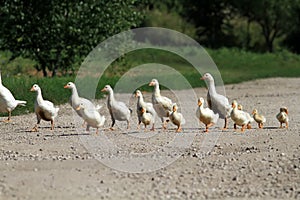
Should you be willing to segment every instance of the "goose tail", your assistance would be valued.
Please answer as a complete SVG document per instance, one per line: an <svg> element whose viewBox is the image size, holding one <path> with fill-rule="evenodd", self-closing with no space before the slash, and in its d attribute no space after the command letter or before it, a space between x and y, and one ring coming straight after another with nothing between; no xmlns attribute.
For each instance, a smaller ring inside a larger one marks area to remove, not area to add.
<svg viewBox="0 0 300 200"><path fill-rule="evenodd" d="M18 105L22 106L26 106L26 103L28 102L20 100L16 100L17 104Z"/></svg>

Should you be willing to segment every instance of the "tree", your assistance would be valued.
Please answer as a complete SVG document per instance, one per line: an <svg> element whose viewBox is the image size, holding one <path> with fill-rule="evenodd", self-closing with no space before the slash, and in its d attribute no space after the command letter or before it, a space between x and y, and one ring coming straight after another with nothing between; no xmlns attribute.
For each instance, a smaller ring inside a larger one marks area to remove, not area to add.
<svg viewBox="0 0 300 200"><path fill-rule="evenodd" d="M228 1L220 0L209 0L211 1L203 0L196 0L198 1L190 0L184 0L184 7L183 16L189 21L196 25L197 31L198 39L201 43L205 45L213 48L217 48L223 46L230 46L233 41L232 35L225 34L226 30L233 29L228 22L232 17L230 12L229 7Z"/></svg>
<svg viewBox="0 0 300 200"><path fill-rule="evenodd" d="M58 68L66 71L70 69L75 65L81 63L82 60L95 46L106 38L124 30L137 26L141 23L142 15L136 8L137 4L137 0L93 0L79 1L57 0L5 0L0 2L0 19L1 23L0 36L0 49L9 50L13 53L12 59L21 56L34 60L38 63L36 68L43 71L44 76L47 76L47 70L52 71L52 76L56 75Z"/></svg>
<svg viewBox="0 0 300 200"><path fill-rule="evenodd" d="M231 5L237 9L238 13L242 16L246 17L249 21L249 23L253 21L259 24L261 28L264 39L265 40L266 48L269 52L273 52L274 49L273 44L275 39L284 35L292 25L293 21L294 14L293 10L294 10L298 0L247 0L243 1L237 0L232 0Z"/></svg>

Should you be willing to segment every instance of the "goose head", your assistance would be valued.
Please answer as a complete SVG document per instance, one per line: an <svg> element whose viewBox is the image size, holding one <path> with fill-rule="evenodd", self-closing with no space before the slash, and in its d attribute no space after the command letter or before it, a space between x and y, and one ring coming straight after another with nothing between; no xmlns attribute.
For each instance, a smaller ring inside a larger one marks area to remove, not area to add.
<svg viewBox="0 0 300 200"><path fill-rule="evenodd" d="M40 87L36 84L34 84L30 90L31 91L36 91L40 90Z"/></svg>
<svg viewBox="0 0 300 200"><path fill-rule="evenodd" d="M237 107L238 109L239 110L243 110L243 106L240 104L239 103Z"/></svg>
<svg viewBox="0 0 300 200"><path fill-rule="evenodd" d="M77 106L76 110L79 111L77 110L81 110L85 109L85 105L84 107L83 103L81 103Z"/></svg>
<svg viewBox="0 0 300 200"><path fill-rule="evenodd" d="M281 109L280 107L280 112L286 112L284 113L288 114L288 110L287 107L282 107Z"/></svg>
<svg viewBox="0 0 300 200"><path fill-rule="evenodd" d="M209 73L205 73L200 79L202 80L213 81L214 81L214 80L213 76Z"/></svg>
<svg viewBox="0 0 300 200"><path fill-rule="evenodd" d="M112 90L111 86L109 85L105 85L105 87L100 91L103 92L111 92Z"/></svg>
<svg viewBox="0 0 300 200"><path fill-rule="evenodd" d="M149 86L155 86L159 84L157 79L152 79L150 83L149 82Z"/></svg>
<svg viewBox="0 0 300 200"><path fill-rule="evenodd" d="M142 107L140 110L142 114L146 112L146 109Z"/></svg>
<svg viewBox="0 0 300 200"><path fill-rule="evenodd" d="M63 87L69 89L75 88L75 84L73 82L69 82Z"/></svg>
<svg viewBox="0 0 300 200"><path fill-rule="evenodd" d="M204 104L204 100L201 96L198 100L198 105L199 107Z"/></svg>
<svg viewBox="0 0 300 200"><path fill-rule="evenodd" d="M176 112L178 108L177 104L175 102L172 107L174 113L175 112Z"/></svg>
<svg viewBox="0 0 300 200"><path fill-rule="evenodd" d="M135 97L139 97L143 95L142 94L140 90L136 90L135 95Z"/></svg>
<svg viewBox="0 0 300 200"><path fill-rule="evenodd" d="M254 115L258 113L257 109L255 109L252 111L252 115Z"/></svg>
<svg viewBox="0 0 300 200"><path fill-rule="evenodd" d="M237 108L238 103L237 102L235 99L232 103L232 108L234 108L232 109Z"/></svg>

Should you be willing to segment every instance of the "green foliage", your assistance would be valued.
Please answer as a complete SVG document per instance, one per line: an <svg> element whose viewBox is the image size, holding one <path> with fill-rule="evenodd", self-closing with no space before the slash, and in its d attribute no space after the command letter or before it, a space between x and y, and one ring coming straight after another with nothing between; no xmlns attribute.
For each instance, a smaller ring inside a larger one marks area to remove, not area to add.
<svg viewBox="0 0 300 200"><path fill-rule="evenodd" d="M136 0L104 0L100 1L96 0L79 1L55 0L47 0L43 1L39 0L5 0L0 3L1 8L0 13L1 26L0 31L0 48L4 50L10 50L13 54L11 60L21 55L25 58L29 58L36 61L36 69L43 70L44 76L48 75L46 69L52 72L52 76L55 76L58 69L62 69L65 74L69 70L74 71L78 65L82 62L82 60L95 46L106 38L122 31L136 26L141 22L142 16L140 12L136 9Z"/></svg>
<svg viewBox="0 0 300 200"><path fill-rule="evenodd" d="M14 61L9 61L12 55L12 53L8 51L1 51L0 54L0 68L3 73L9 75L16 75L27 74L31 72L31 71L35 71L34 65L37 63L29 59L25 59L21 57L18 57L13 60Z"/></svg>
<svg viewBox="0 0 300 200"><path fill-rule="evenodd" d="M275 53L267 53L261 54L235 49L222 48L217 50L209 49L208 52L216 63L221 74L225 84L234 83L262 78L273 77L300 77L300 57L287 51L283 51ZM113 63L107 70L101 78L98 84L96 92L96 98L102 98L104 94L99 91L107 84L114 86L119 79L125 72L138 65L152 62L156 63L165 64L173 68L184 76L188 80L192 87L205 87L204 81L199 80L201 75L189 64L183 59L174 54L165 51L157 50L145 51L147 50L140 50L131 52L125 55L126 66L120 66L116 68L114 65L121 63ZM34 83L39 84L42 89L43 95L45 99L52 101L56 104L68 103L72 91L62 88L68 81L74 81L75 77L35 78L37 77L13 76L9 76L3 72L2 78L3 84L12 91L16 99L25 100L28 102L26 107L18 107L13 113L13 115L33 112L35 94L29 91ZM144 85L140 89L149 91L153 91L148 85ZM174 86L179 89L183 89L180 83L174 82ZM164 78L172 79L172 74ZM191 49L183 49L183 51L188 51ZM153 78L149 76L149 81Z"/></svg>
<svg viewBox="0 0 300 200"><path fill-rule="evenodd" d="M297 0L244 0L246 1L233 0L231 5L236 9L237 14L248 19L248 23L255 22L261 27L261 33L265 40L266 49L270 52L274 51L273 44L275 39L282 36L287 32L289 32L290 27L292 27L295 21L294 19L295 15L294 11L299 7L299 1Z"/></svg>

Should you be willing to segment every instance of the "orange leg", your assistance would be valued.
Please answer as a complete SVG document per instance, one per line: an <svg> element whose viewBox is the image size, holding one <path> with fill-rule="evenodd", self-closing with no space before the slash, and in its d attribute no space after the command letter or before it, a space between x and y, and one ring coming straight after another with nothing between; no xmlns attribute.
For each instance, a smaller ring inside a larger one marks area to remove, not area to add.
<svg viewBox="0 0 300 200"><path fill-rule="evenodd" d="M154 131L155 130L154 126L154 122L152 125L152 129L151 127L150 131Z"/></svg>
<svg viewBox="0 0 300 200"><path fill-rule="evenodd" d="M241 132L245 132L244 131L247 125L246 124L242 126L241 131Z"/></svg>
<svg viewBox="0 0 300 200"><path fill-rule="evenodd" d="M210 123L206 125L206 130L205 131L206 133L209 132L208 129L209 128L214 125L214 123Z"/></svg>
<svg viewBox="0 0 300 200"><path fill-rule="evenodd" d="M32 128L31 132L38 132L38 124L37 124Z"/></svg>
<svg viewBox="0 0 300 200"><path fill-rule="evenodd" d="M130 127L130 123L128 119L127 121L127 129L131 128Z"/></svg>
<svg viewBox="0 0 300 200"><path fill-rule="evenodd" d="M11 112L9 110L8 114L9 114L7 119L6 120L2 120L2 122L8 123L12 120L10 120L11 116Z"/></svg>
<svg viewBox="0 0 300 200"><path fill-rule="evenodd" d="M169 121L169 119L165 120L167 121L164 121L163 125L163 129L167 130L165 129L167 129L167 125Z"/></svg>
<svg viewBox="0 0 300 200"><path fill-rule="evenodd" d="M177 132L181 132L182 130L182 129L181 125L179 125L176 131Z"/></svg>
<svg viewBox="0 0 300 200"><path fill-rule="evenodd" d="M252 128L250 123L247 124L247 129L251 129Z"/></svg>

